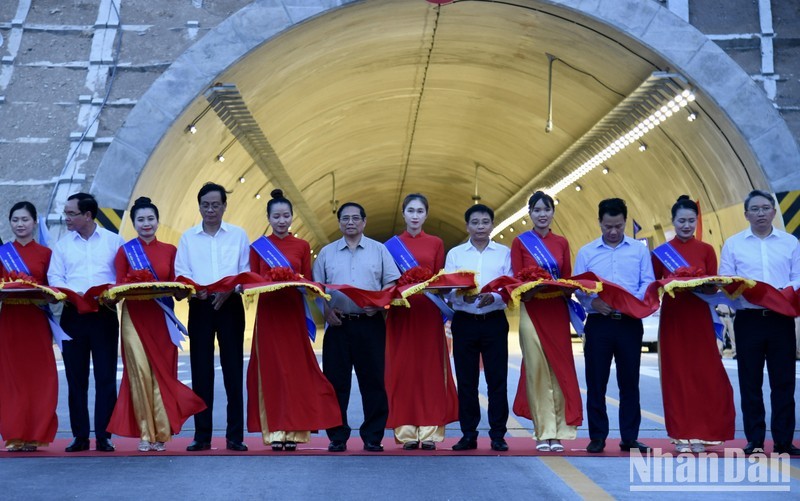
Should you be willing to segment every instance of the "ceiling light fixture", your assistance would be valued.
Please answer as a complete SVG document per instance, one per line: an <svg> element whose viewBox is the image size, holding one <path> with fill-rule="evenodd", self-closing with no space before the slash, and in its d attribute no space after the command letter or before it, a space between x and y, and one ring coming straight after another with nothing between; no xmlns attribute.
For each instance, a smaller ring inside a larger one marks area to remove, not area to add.
<svg viewBox="0 0 800 501"><path fill-rule="evenodd" d="M225 154L236 142L236 138L234 137L220 152L217 156L217 161L221 162L225 162ZM241 179L240 177L240 183L244 181L241 181L242 177Z"/></svg>
<svg viewBox="0 0 800 501"><path fill-rule="evenodd" d="M654 72L643 83L557 158L495 212L502 213L514 212L494 227L491 236L497 235L526 214L528 209L525 203L530 194L539 189L553 196L574 183L598 166L603 164L615 155L666 121L677 111L695 101L696 97L685 78L677 73Z"/></svg>
<svg viewBox="0 0 800 501"><path fill-rule="evenodd" d="M292 200L295 215L301 219L308 230L310 243L314 245L324 245L330 241L330 237L323 227L316 213L310 206L306 197L296 185L287 167L283 163L261 125L250 110L242 95L234 83L223 83L217 82L204 93L213 110L242 147L272 186L280 186L286 197ZM293 165L292 169L300 168Z"/></svg>
<svg viewBox="0 0 800 501"><path fill-rule="evenodd" d="M604 175L609 173L610 171L610 169L606 166L604 166L602 170L602 172Z"/></svg>
<svg viewBox="0 0 800 501"><path fill-rule="evenodd" d="M185 132L192 134L196 134L197 130L197 125L200 120L206 115L211 108L210 104L205 107L195 119L186 127Z"/></svg>
<svg viewBox="0 0 800 501"><path fill-rule="evenodd" d="M545 128L545 133L550 133L553 129L553 100L552 91L553 69L553 64L557 57L550 54L546 53L548 60L549 67L548 80L548 115Z"/></svg>
<svg viewBox="0 0 800 501"><path fill-rule="evenodd" d="M575 186L575 190L579 192L583 189L582 188L580 184L576 184Z"/></svg>
<svg viewBox="0 0 800 501"><path fill-rule="evenodd" d="M698 115L696 111L689 107L686 107L687 113L687 121L692 122L694 122L698 117Z"/></svg>
<svg viewBox="0 0 800 501"><path fill-rule="evenodd" d="M638 149L640 152L644 152L646 151L648 147L647 144L642 141L639 141L639 145Z"/></svg>

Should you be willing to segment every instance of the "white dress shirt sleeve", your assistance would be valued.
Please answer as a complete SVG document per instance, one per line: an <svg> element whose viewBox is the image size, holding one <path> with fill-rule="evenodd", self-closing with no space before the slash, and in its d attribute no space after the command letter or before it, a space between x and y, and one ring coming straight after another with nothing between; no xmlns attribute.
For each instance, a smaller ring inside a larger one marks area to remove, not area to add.
<svg viewBox="0 0 800 501"><path fill-rule="evenodd" d="M239 258L239 273L242 273L251 271L250 268L249 257L250 243L246 233L242 229L241 234L241 238Z"/></svg>
<svg viewBox="0 0 800 501"><path fill-rule="evenodd" d="M47 274L49 285L55 287L66 287L66 271L65 264L63 260L63 245L61 245L59 241L54 248L52 254Z"/></svg>
<svg viewBox="0 0 800 501"><path fill-rule="evenodd" d="M193 279L189 254L187 239L187 233L184 233L180 238L178 246L174 265L175 269L175 277L184 276L190 279Z"/></svg>

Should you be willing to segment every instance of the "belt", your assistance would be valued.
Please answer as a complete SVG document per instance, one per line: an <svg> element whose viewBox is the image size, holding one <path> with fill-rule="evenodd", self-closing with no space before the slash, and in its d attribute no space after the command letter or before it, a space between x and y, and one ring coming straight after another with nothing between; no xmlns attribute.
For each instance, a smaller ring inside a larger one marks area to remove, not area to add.
<svg viewBox="0 0 800 501"><path fill-rule="evenodd" d="M594 313L588 314L588 317L594 317L614 320L633 319L635 318L619 312L613 312L608 315L604 315L599 313Z"/></svg>
<svg viewBox="0 0 800 501"><path fill-rule="evenodd" d="M471 319L483 321L505 314L503 310L494 310L483 314L479 314L462 311L459 310L454 313L456 315L465 316Z"/></svg>
<svg viewBox="0 0 800 501"><path fill-rule="evenodd" d="M765 317L775 316L779 316L780 314L774 311L768 309L750 308L737 310L737 314L740 313L748 315L758 316Z"/></svg>
<svg viewBox="0 0 800 501"><path fill-rule="evenodd" d="M366 313L340 313L339 316L340 319L343 320L353 321L366 319L370 318L375 315L370 315Z"/></svg>

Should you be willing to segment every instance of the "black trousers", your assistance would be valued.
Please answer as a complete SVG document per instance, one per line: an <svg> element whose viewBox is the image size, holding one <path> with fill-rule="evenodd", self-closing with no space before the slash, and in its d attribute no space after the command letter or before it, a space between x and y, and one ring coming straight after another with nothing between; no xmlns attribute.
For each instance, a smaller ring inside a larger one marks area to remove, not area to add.
<svg viewBox="0 0 800 501"><path fill-rule="evenodd" d="M736 338L738 375L741 397L741 406L745 434L749 442L763 443L766 435L765 410L763 399L763 373L765 361L770 385L771 417L770 427L774 443L780 445L787 445L791 443L795 426L795 404L794 395L796 382L795 375L795 324L793 318L780 315L768 310L742 309L737 311L734 323L734 330Z"/></svg>
<svg viewBox="0 0 800 501"><path fill-rule="evenodd" d="M453 352L458 391L460 428L465 439L476 439L478 435L477 428L480 422L480 408L478 394L478 388L480 373L480 357L482 356L488 395L488 418L490 427L489 436L493 439L502 439L506 433L509 410L507 394L508 356L508 335L509 325L504 311L500 310L483 315L477 315L456 311L451 326L453 338Z"/></svg>
<svg viewBox="0 0 800 501"><path fill-rule="evenodd" d="M643 327L641 320L623 315L618 318L596 314L590 314L585 325L585 376L587 388L587 412L590 439L605 440L609 433L609 422L605 400L612 359L616 362L617 381L620 396L619 417L621 440L626 441L637 440L641 421L639 381Z"/></svg>
<svg viewBox="0 0 800 501"><path fill-rule="evenodd" d="M360 436L364 442L377 443L381 442L388 417L388 400L385 388L384 376L385 366L385 324L383 315L376 314L371 316L363 315L357 318L344 317L341 326L328 326L323 341L323 372L332 385L336 393L342 417L342 426L326 429L328 437L331 441L347 442L352 430L348 424L347 415L351 388L352 372L354 368L362 398L364 421L360 428Z"/></svg>
<svg viewBox="0 0 800 501"><path fill-rule="evenodd" d="M88 396L90 365L90 357L94 375L95 387L94 428L96 438L101 439L109 438L110 434L106 430L116 402L117 394L116 378L118 353L119 325L116 311L103 307L96 313L80 314L73 305L66 303L61 316L60 325L73 340L63 342L63 357L68 388L68 400L71 430L74 437L88 439L90 432L90 425L88 405Z"/></svg>
<svg viewBox="0 0 800 501"><path fill-rule="evenodd" d="M241 296L233 293L223 304L219 310L214 310L211 299L201 300L195 298L190 300L188 327L190 342L190 356L193 391L205 401L207 409L195 415L195 440L201 442L211 442L213 426L212 416L214 397L214 383L215 375L214 348L215 334L219 345L221 367L227 399L227 418L226 439L240 443L243 439L244 428L243 405L243 348L245 321L244 312Z"/></svg>

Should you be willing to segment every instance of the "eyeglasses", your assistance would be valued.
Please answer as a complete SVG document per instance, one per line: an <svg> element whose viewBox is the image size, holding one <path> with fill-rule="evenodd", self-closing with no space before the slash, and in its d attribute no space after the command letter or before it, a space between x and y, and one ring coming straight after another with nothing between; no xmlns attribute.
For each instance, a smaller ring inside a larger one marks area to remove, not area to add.
<svg viewBox="0 0 800 501"><path fill-rule="evenodd" d="M74 212L64 211L63 214L64 217L69 218L74 218L83 214L82 212Z"/></svg>
<svg viewBox="0 0 800 501"><path fill-rule="evenodd" d="M224 204L216 202L214 203L204 203L200 204L200 209L203 211L208 211L209 209L214 211L218 211L223 205Z"/></svg>
<svg viewBox="0 0 800 501"><path fill-rule="evenodd" d="M762 206L760 207L750 207L748 210L750 213L758 215L761 214L767 214L774 209L773 208L772 206Z"/></svg>
<svg viewBox="0 0 800 501"><path fill-rule="evenodd" d="M360 216L344 216L340 218L340 222L345 223L345 224L350 222L357 223L361 222L363 218Z"/></svg>

